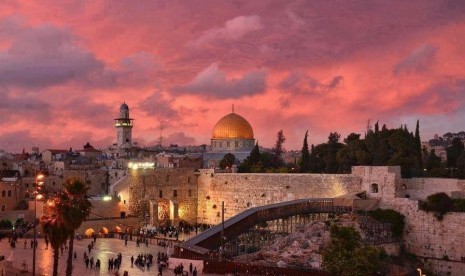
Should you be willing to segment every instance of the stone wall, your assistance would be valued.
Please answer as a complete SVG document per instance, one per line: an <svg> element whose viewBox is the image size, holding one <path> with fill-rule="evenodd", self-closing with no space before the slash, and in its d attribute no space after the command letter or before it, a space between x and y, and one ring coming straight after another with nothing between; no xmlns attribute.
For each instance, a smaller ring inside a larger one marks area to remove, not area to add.
<svg viewBox="0 0 465 276"><path fill-rule="evenodd" d="M406 223L404 234L404 242L406 250L425 261L431 270L438 275L465 275L465 252L463 248L465 244L465 229L462 224L465 220L465 213L450 213L444 216L443 220L439 221L430 213L425 212L418 209L418 201L404 198L396 198L387 200L383 199L380 204L380 208L388 208L396 210L404 215Z"/></svg>
<svg viewBox="0 0 465 276"><path fill-rule="evenodd" d="M430 195L441 192L444 192L451 196L463 195L465 191L465 181L456 179L432 178L413 178L411 179L402 179L403 189L403 197L408 196L413 199L420 199L424 200Z"/></svg>
<svg viewBox="0 0 465 276"><path fill-rule="evenodd" d="M75 178L79 179L84 183L86 183L90 188L87 194L94 195L101 195L106 194L106 187L109 183L109 175L107 170L91 169L76 170L74 169L65 169L63 175L64 173L64 180Z"/></svg>
<svg viewBox="0 0 465 276"><path fill-rule="evenodd" d="M161 212L168 212L171 222L176 223L182 220L191 223L196 223L197 219L197 201L198 197L197 186L197 173L192 169L183 169L147 169L131 170L128 175L118 186L117 194L124 194L124 190L128 190L128 197L127 202L129 206L129 213L133 214L144 215L140 212L148 212L150 216L150 223L157 225L162 221L161 217ZM163 210L159 209L167 203L171 210ZM150 205L156 206L150 209Z"/></svg>
<svg viewBox="0 0 465 276"><path fill-rule="evenodd" d="M216 224L221 221L221 205L224 200L225 204L225 217L226 219L235 215L252 207L297 199L308 198L326 198L338 196L349 192L360 191L361 187L361 177L355 175L341 174L259 174L217 173L212 169L200 170L198 182L199 187L198 196L198 223Z"/></svg>

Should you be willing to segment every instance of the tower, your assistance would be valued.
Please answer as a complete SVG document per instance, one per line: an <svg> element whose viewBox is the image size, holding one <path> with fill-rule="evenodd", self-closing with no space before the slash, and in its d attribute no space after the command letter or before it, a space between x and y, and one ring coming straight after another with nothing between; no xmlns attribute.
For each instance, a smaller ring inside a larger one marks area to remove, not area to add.
<svg viewBox="0 0 465 276"><path fill-rule="evenodd" d="M123 103L120 108L119 117L115 119L115 127L117 130L117 144L119 147L126 146L132 146L132 135L133 121L134 120L129 117L129 108L127 104Z"/></svg>

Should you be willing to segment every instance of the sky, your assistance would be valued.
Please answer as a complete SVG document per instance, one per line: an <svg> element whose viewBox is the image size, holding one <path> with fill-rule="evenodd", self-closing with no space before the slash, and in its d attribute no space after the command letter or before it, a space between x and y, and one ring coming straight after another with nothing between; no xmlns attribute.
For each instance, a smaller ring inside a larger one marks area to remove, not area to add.
<svg viewBox="0 0 465 276"><path fill-rule="evenodd" d="M420 133L423 140L431 139L433 135L465 130L465 0L375 0L371 1L331 0L253 0L187 0L137 0L95 0L91 1L73 0L1 0L0 9L0 148L12 152L29 151L34 145L44 149L80 149L87 141L99 149L117 142L113 121L118 115L120 104L126 102L134 119L133 140L144 146L155 145L160 135L160 121L164 121L163 144L195 145L209 144L213 127L220 118L230 113L234 103L236 113L249 120L260 146L272 147L281 128L287 139L284 146L289 150L301 148L305 132L309 130L309 144L318 144L326 141L330 132L338 131L344 139L350 132L365 133L369 119L372 126L377 121L391 129L406 124L414 131L416 120L420 119Z"/></svg>

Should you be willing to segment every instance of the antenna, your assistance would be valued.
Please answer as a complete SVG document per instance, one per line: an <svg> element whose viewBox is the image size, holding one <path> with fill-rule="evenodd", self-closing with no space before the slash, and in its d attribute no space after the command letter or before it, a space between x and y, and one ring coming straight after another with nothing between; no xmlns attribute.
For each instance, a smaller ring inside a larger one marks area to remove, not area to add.
<svg viewBox="0 0 465 276"><path fill-rule="evenodd" d="M163 130L165 126L163 125L167 122L164 120L159 119L159 123L160 135L158 141L158 146L162 147L163 135Z"/></svg>

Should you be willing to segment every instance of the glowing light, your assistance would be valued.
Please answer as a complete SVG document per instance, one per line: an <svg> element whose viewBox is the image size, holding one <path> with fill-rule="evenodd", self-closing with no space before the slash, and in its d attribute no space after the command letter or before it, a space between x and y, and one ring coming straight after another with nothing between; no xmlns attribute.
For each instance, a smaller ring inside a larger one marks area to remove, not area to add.
<svg viewBox="0 0 465 276"><path fill-rule="evenodd" d="M110 196L104 196L103 199L103 201L109 201L113 198Z"/></svg>
<svg viewBox="0 0 465 276"><path fill-rule="evenodd" d="M44 178L44 175L42 174L40 174L36 176L36 180L40 180Z"/></svg>
<svg viewBox="0 0 465 276"><path fill-rule="evenodd" d="M40 200L41 199L43 198L43 195L41 194L37 194L36 199Z"/></svg>
<svg viewBox="0 0 465 276"><path fill-rule="evenodd" d="M132 162L128 164L128 168L135 170L140 169L151 169L155 168L155 163L153 162L142 162L132 163Z"/></svg>

